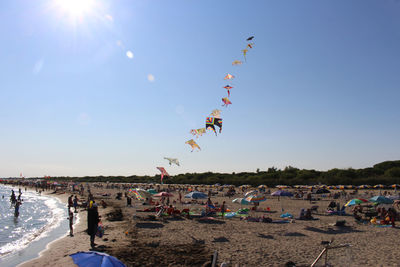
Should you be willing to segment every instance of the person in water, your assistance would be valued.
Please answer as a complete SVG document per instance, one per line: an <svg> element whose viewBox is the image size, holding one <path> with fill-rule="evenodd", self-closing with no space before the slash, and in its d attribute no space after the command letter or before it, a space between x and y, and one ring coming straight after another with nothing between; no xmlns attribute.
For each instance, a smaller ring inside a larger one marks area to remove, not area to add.
<svg viewBox="0 0 400 267"><path fill-rule="evenodd" d="M15 211L14 216L17 217L19 216L19 208L22 203L20 202L22 201L17 201L15 204Z"/></svg>

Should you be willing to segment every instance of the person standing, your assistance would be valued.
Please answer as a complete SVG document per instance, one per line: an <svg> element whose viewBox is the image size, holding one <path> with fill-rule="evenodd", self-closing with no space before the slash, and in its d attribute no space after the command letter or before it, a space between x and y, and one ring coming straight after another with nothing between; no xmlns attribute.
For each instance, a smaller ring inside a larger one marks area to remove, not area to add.
<svg viewBox="0 0 400 267"><path fill-rule="evenodd" d="M68 198L68 212L73 206L73 195L70 195Z"/></svg>
<svg viewBox="0 0 400 267"><path fill-rule="evenodd" d="M77 209L78 203L78 199L76 195L75 194L73 201L74 212L77 213L78 212Z"/></svg>
<svg viewBox="0 0 400 267"><path fill-rule="evenodd" d="M68 219L69 221L70 235L71 237L75 236L73 234L73 220L74 218L73 213L70 209L69 211L69 215Z"/></svg>
<svg viewBox="0 0 400 267"><path fill-rule="evenodd" d="M90 243L91 247L97 246L96 245L94 242L98 227L98 222L99 224L100 218L98 213L97 204L95 203L91 206L93 207L89 207L87 211L87 221L88 227L87 232L89 236L90 234Z"/></svg>

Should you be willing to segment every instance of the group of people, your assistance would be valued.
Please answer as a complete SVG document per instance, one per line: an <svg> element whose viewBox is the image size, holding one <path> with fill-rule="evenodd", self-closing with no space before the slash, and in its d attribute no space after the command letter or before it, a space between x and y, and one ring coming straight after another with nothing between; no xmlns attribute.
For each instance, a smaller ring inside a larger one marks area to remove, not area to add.
<svg viewBox="0 0 400 267"><path fill-rule="evenodd" d="M14 191L12 188L12 193L10 197L11 206L14 206L14 216L16 219L19 215L19 210L20 206L22 203L22 197L21 199L22 193L20 187L19 190L19 194L17 198Z"/></svg>

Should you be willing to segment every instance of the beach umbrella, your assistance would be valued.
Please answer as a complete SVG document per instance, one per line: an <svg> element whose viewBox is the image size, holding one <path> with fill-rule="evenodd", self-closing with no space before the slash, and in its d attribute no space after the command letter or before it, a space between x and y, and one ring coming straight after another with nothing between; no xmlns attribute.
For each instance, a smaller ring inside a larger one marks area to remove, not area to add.
<svg viewBox="0 0 400 267"><path fill-rule="evenodd" d="M248 205L251 203L244 198L237 198L233 200L232 199L232 203L238 203L242 205Z"/></svg>
<svg viewBox="0 0 400 267"><path fill-rule="evenodd" d="M265 185L259 185L258 188L260 189L262 189L269 188Z"/></svg>
<svg viewBox="0 0 400 267"><path fill-rule="evenodd" d="M374 188L378 188L381 189L385 188L385 186L381 184L377 184L379 185L375 185Z"/></svg>
<svg viewBox="0 0 400 267"><path fill-rule="evenodd" d="M361 185L357 188L362 189L367 189L371 188L371 186L367 185Z"/></svg>
<svg viewBox="0 0 400 267"><path fill-rule="evenodd" d="M265 196L261 195L251 195L246 198L245 199L246 201L251 202L253 203L258 202L266 201L267 199L266 200Z"/></svg>
<svg viewBox="0 0 400 267"><path fill-rule="evenodd" d="M391 187L396 189L399 188L400 188L400 185L398 184L395 184L391 185Z"/></svg>
<svg viewBox="0 0 400 267"><path fill-rule="evenodd" d="M289 192L290 191L288 191L280 190L276 191L270 194L273 196L289 196L289 197L293 196L293 193Z"/></svg>
<svg viewBox="0 0 400 267"><path fill-rule="evenodd" d="M161 193L154 194L153 197L171 197L174 195L168 192L159 192Z"/></svg>
<svg viewBox="0 0 400 267"><path fill-rule="evenodd" d="M246 192L244 196L247 197L249 196L258 194L258 191L256 190L251 190L253 191Z"/></svg>
<svg viewBox="0 0 400 267"><path fill-rule="evenodd" d="M346 207L349 206L357 205L363 203L368 202L368 200L364 199L353 199L349 201L345 204Z"/></svg>
<svg viewBox="0 0 400 267"><path fill-rule="evenodd" d="M371 198L370 197L369 201L372 202L380 204L393 204L394 202L393 200L383 196L375 196Z"/></svg>
<svg viewBox="0 0 400 267"><path fill-rule="evenodd" d="M126 267L121 261L116 258L105 253L98 252L94 251L90 251L86 252L79 252L69 255L73 259L74 263L80 267Z"/></svg>
<svg viewBox="0 0 400 267"><path fill-rule="evenodd" d="M208 195L201 192L195 191L192 192L184 196L185 198L200 199L204 199L208 198Z"/></svg>

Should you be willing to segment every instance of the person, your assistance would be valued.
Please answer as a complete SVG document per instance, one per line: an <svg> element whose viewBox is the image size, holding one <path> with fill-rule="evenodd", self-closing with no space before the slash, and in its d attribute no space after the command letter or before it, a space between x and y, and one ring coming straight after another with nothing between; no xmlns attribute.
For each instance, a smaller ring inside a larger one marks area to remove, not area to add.
<svg viewBox="0 0 400 267"><path fill-rule="evenodd" d="M68 212L70 209L71 208L73 207L73 195L70 195L68 198Z"/></svg>
<svg viewBox="0 0 400 267"><path fill-rule="evenodd" d="M179 189L179 201L181 205L182 203L182 196L181 189Z"/></svg>
<svg viewBox="0 0 400 267"><path fill-rule="evenodd" d="M127 202L127 206L130 206L131 208L132 204L132 200L130 196L127 196L126 198Z"/></svg>
<svg viewBox="0 0 400 267"><path fill-rule="evenodd" d="M87 232L89 236L90 234L90 244L92 248L97 245L94 242L98 227L98 222L99 224L100 218L98 213L97 204L95 203L94 202L92 206L88 208L87 213L87 223L88 227Z"/></svg>
<svg viewBox="0 0 400 267"><path fill-rule="evenodd" d="M73 217L74 219L73 214L73 213L70 209L69 212L69 217L67 218L69 221L70 235L71 237L75 236L73 234Z"/></svg>
<svg viewBox="0 0 400 267"><path fill-rule="evenodd" d="M76 213L78 212L77 209L78 203L78 199L76 195L75 196L73 200L73 205L75 214Z"/></svg>
<svg viewBox="0 0 400 267"><path fill-rule="evenodd" d="M14 190L12 190L12 195L11 193L10 201L12 205L15 204L16 200L16 196L15 195Z"/></svg>
<svg viewBox="0 0 400 267"><path fill-rule="evenodd" d="M22 204L20 200L16 202L15 205L15 211L14 216L17 217L19 216L19 208L21 204Z"/></svg>
<svg viewBox="0 0 400 267"><path fill-rule="evenodd" d="M225 203L227 202L223 201L223 204L221 206L221 212L222 218L224 218L224 214L225 214L227 207L226 209L226 204Z"/></svg>

